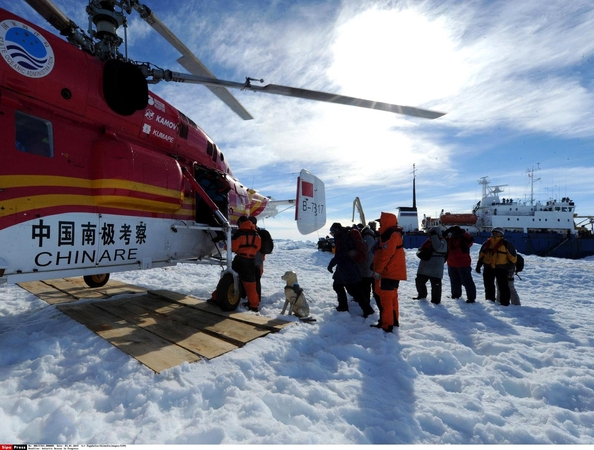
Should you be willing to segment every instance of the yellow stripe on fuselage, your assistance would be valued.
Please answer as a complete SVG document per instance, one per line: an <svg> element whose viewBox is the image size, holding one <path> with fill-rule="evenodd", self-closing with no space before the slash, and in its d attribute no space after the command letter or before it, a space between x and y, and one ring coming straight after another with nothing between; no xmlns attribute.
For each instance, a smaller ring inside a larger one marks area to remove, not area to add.
<svg viewBox="0 0 594 450"><path fill-rule="evenodd" d="M159 195L176 199L183 198L183 192L176 189L169 189L156 186L128 180L112 179L105 179L93 180L69 177L42 175L5 175L0 177L0 189L4 188L39 187L47 186L56 187L64 187L94 189L125 189L155 195Z"/></svg>
<svg viewBox="0 0 594 450"><path fill-rule="evenodd" d="M96 196L74 195L57 194L55 195L39 195L12 199L0 202L4 208L0 210L0 217L40 209L69 206L92 207L100 206L117 209L139 211L168 214L174 213L179 214L192 214L188 209L181 210L181 205L174 203L162 202L146 199L122 196Z"/></svg>
<svg viewBox="0 0 594 450"><path fill-rule="evenodd" d="M32 187L60 187L86 189L119 189L141 194L156 195L173 200L169 202L124 195L95 195L73 194L39 194L32 193L25 196L1 201L0 217L37 209L65 206L102 207L157 213L186 215L191 212L187 208L182 210L182 205L192 205L192 200L184 198L183 192L126 180L109 179L91 180L67 177L52 176L12 175L10 176L0 176L0 189Z"/></svg>

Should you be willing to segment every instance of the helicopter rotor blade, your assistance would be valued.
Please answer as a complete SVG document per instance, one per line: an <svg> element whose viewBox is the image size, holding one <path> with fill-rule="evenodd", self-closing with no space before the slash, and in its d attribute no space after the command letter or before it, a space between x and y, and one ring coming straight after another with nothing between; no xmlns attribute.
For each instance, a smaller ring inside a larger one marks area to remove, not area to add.
<svg viewBox="0 0 594 450"><path fill-rule="evenodd" d="M177 50L183 55L176 61L193 75L202 76L217 79L204 64L175 36L147 6L143 5L135 0L132 5L144 21L148 24L173 46ZM225 87L221 85L206 85L208 89L228 106L244 120L250 120L254 118Z"/></svg>
<svg viewBox="0 0 594 450"><path fill-rule="evenodd" d="M70 31L77 26L50 0L25 0L35 11L45 19L57 30L63 35L68 36Z"/></svg>
<svg viewBox="0 0 594 450"><path fill-rule="evenodd" d="M323 92L272 84L262 86L255 86L251 84L250 79L246 79L246 82L242 83L195 75L161 70L152 70L147 74L153 76L156 81L160 80L182 82L187 82L197 84L202 84L208 86L218 86L287 96L311 100L355 106L406 115L430 119L438 118L444 115L445 113L418 108L368 100Z"/></svg>
<svg viewBox="0 0 594 450"><path fill-rule="evenodd" d="M70 19L50 0L25 0L31 7L53 27L60 32L61 35L66 36L69 42L80 47L84 50L92 54L93 45L93 41L79 28L77 24Z"/></svg>
<svg viewBox="0 0 594 450"><path fill-rule="evenodd" d="M208 89L244 120L252 120L253 117L239 102L228 90L220 86L207 86ZM204 76L215 78L214 75L206 75L211 72L195 57L182 56L176 61L191 73L197 75L204 73Z"/></svg>
<svg viewBox="0 0 594 450"><path fill-rule="evenodd" d="M262 87L256 86L247 87L251 90L286 96L301 98L310 100L341 104L391 112L394 113L424 118L433 119L443 116L445 113L418 108L368 100L359 98L304 89L272 84L271 84Z"/></svg>

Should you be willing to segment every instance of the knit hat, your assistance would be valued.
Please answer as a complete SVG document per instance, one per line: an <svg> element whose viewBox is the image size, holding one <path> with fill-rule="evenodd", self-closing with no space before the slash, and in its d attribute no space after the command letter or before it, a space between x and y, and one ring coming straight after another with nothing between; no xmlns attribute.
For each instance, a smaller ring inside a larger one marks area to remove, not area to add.
<svg viewBox="0 0 594 450"><path fill-rule="evenodd" d="M341 229L342 227L341 223L337 222L334 222L330 228L330 232L333 233Z"/></svg>
<svg viewBox="0 0 594 450"><path fill-rule="evenodd" d="M491 233L493 233L497 232L501 234L502 236L504 235L504 231L503 228L499 227L496 227L492 229Z"/></svg>

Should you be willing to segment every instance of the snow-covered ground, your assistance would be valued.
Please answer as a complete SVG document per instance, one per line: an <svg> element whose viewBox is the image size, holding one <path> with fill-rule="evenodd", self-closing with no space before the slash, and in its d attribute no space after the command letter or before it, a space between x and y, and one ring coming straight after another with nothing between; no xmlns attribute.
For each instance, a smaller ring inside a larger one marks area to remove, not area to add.
<svg viewBox="0 0 594 450"><path fill-rule="evenodd" d="M475 273L479 301L475 304L449 299L449 281L446 274L441 306L413 299L417 260L413 250L407 250L408 281L400 284L400 327L392 335L371 327L378 317L361 318L361 309L353 302L349 313L338 313L330 273L325 269L332 255L317 251L315 242L277 241L275 252L266 258L261 314L276 318L284 303L282 273L295 269L317 322L312 324L299 323L212 360L177 366L158 375L56 309L14 285L0 287L0 443L225 444L322 444L437 443L594 444L594 350L592 296L594 289L594 257L577 261L529 256L517 286L523 306L503 307L483 300L482 277ZM218 280L218 268L182 264L173 268L115 274L111 277L153 289L169 289L207 299ZM474 263L478 249L475 244L472 252Z"/></svg>

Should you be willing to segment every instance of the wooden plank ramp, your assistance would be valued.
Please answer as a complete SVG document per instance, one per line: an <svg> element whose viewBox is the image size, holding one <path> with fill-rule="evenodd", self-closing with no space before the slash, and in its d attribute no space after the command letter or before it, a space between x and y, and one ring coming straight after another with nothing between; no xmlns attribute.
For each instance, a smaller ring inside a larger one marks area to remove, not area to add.
<svg viewBox="0 0 594 450"><path fill-rule="evenodd" d="M87 293L80 283L64 279L18 284L51 304L57 304L57 308L157 373L186 362L192 363L203 358L211 359L241 347L252 340L280 330L294 322L270 318L249 312L226 312L215 306L194 297L166 290L148 291L136 286L112 281L102 288L87 288ZM78 299L89 300L85 302L73 303ZM117 299L105 299L117 295Z"/></svg>
<svg viewBox="0 0 594 450"><path fill-rule="evenodd" d="M50 304L55 304L76 302L81 299L104 299L116 295L146 292L146 289L137 286L122 282L111 280L104 286L95 288L88 287L81 277L55 279L40 281L25 282L17 284L22 288L30 292Z"/></svg>

